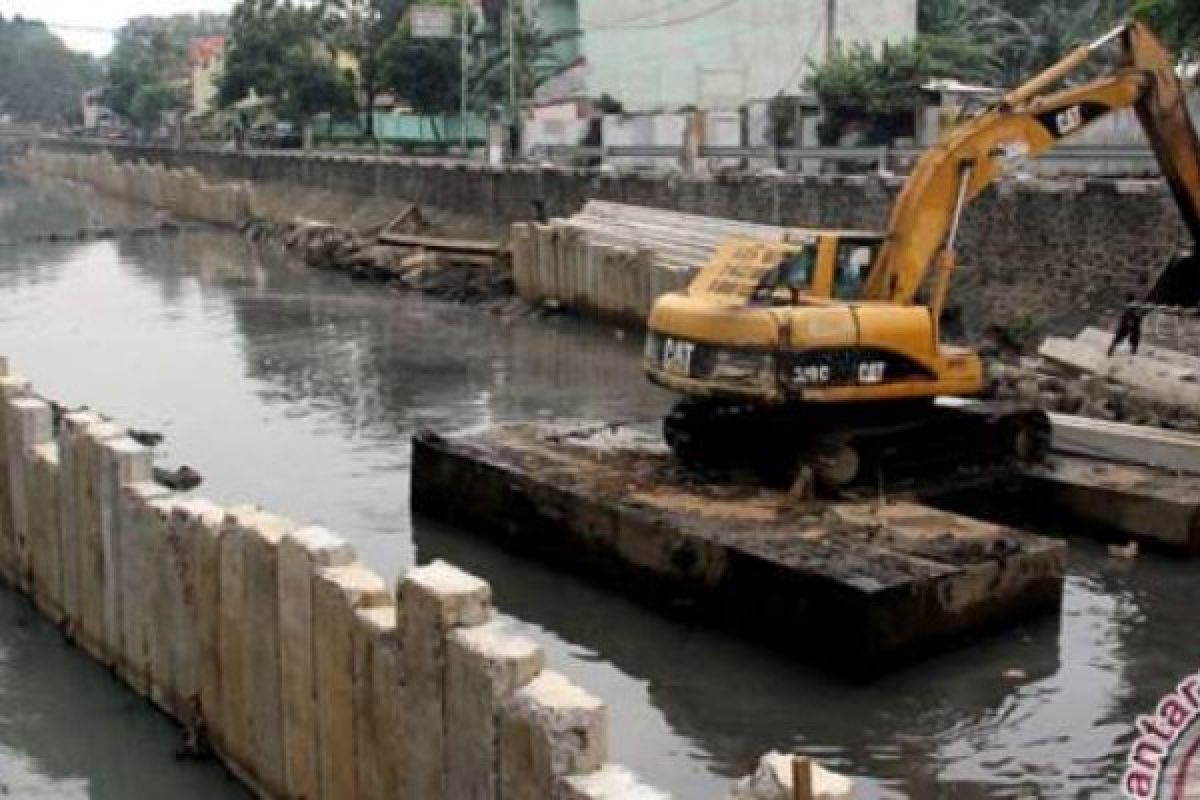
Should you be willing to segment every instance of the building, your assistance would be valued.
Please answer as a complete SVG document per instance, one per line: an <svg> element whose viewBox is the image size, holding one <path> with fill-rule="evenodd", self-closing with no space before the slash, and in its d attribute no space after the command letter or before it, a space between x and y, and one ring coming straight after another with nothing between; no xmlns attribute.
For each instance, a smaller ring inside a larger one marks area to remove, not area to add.
<svg viewBox="0 0 1200 800"><path fill-rule="evenodd" d="M672 111L687 108L735 111L749 102L798 91L813 62L819 63L839 43L863 43L878 49L882 43L909 40L916 36L917 0L631 0L539 0L534 13L543 31L563 30L575 25L583 32L577 46L588 97L610 96L632 111ZM538 102L545 103L554 100L543 92Z"/></svg>
<svg viewBox="0 0 1200 800"><path fill-rule="evenodd" d="M188 60L190 72L191 106L193 115L200 116L215 111L220 80L223 71L226 37L222 35L214 35L193 38L189 44Z"/></svg>
<svg viewBox="0 0 1200 800"><path fill-rule="evenodd" d="M83 127L88 130L93 130L114 127L118 124L118 119L116 114L104 105L103 100L105 90L102 86L83 91L81 98L81 106L83 122Z"/></svg>

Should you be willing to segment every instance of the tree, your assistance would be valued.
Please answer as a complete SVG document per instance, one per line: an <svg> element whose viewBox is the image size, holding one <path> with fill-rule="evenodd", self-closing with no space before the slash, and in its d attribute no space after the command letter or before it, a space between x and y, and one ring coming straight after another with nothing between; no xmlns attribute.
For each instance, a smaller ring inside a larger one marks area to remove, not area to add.
<svg viewBox="0 0 1200 800"><path fill-rule="evenodd" d="M1134 5L1134 14L1152 25L1158 33L1162 35L1170 46L1194 58L1200 56L1200 5L1194 0L1138 0Z"/></svg>
<svg viewBox="0 0 1200 800"><path fill-rule="evenodd" d="M461 108L461 42L456 39L419 39L412 37L411 23L405 19L386 40L379 54L380 84L400 93L418 113L433 115L457 111ZM451 0L445 0L444 5L459 5Z"/></svg>
<svg viewBox="0 0 1200 800"><path fill-rule="evenodd" d="M516 46L515 85L518 103L533 96L536 89L567 66L558 53L559 44L581 37L582 31L575 29L545 31L530 21L522 3L511 9L508 4L516 0L494 0L484 4L483 24L475 38L473 63L470 82L472 104L478 107L490 107L509 104L511 66L513 58L512 45Z"/></svg>
<svg viewBox="0 0 1200 800"><path fill-rule="evenodd" d="M322 0L323 6L320 13L326 39L332 47L343 48L354 55L359 65L359 83L365 115L366 136L374 136L374 111L376 97L385 86L386 62L385 48L396 31L404 14L412 4L411 0Z"/></svg>
<svg viewBox="0 0 1200 800"><path fill-rule="evenodd" d="M353 76L337 69L333 57L321 35L328 27L323 16L327 10L321 6L302 6L287 0L242 0L234 7L230 22L231 32L226 54L225 67L218 93L218 103L227 107L249 95L252 91L265 98L272 98L279 114L305 125L315 113L326 111L335 114L352 110L355 106Z"/></svg>
<svg viewBox="0 0 1200 800"><path fill-rule="evenodd" d="M870 47L861 44L839 49L823 64L810 63L810 75L805 84L818 98L825 117L819 136L824 144L835 144L852 127L861 128L868 144L887 140L905 126L905 116L911 121L911 112L919 106L922 98L922 85L937 72L928 52L915 41L896 45L885 45L878 56Z"/></svg>
<svg viewBox="0 0 1200 800"><path fill-rule="evenodd" d="M127 22L117 33L114 49L107 59L107 84L104 99L107 106L139 127L146 127L158 121L162 112L182 108L188 103L183 89L189 78L188 50L192 38L224 32L228 21L223 15L201 14L179 14L168 17L140 17Z"/></svg>
<svg viewBox="0 0 1200 800"><path fill-rule="evenodd" d="M71 51L40 22L26 20L19 16L6 20L0 15L0 113L6 113L21 121L53 125L76 122L81 114L81 96L84 90L96 84L99 79L98 65L90 57Z"/></svg>

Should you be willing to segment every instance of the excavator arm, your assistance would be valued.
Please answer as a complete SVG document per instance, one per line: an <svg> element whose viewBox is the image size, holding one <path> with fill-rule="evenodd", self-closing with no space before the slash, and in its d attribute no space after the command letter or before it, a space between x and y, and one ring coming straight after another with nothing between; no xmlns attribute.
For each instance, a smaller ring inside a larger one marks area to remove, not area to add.
<svg viewBox="0 0 1200 800"><path fill-rule="evenodd" d="M1184 93L1171 56L1149 29L1137 22L1126 24L1094 43L1082 47L956 129L923 156L900 193L889 220L888 235L863 292L866 299L911 305L932 268L937 270L930 303L938 318L955 264L955 242L963 208L1013 167L1016 162L1046 153L1066 137L1115 112L1133 107L1146 131L1163 172L1172 189L1194 241L1200 241L1200 145L1185 104ZM1079 86L1055 91L1049 90L1088 62L1095 52L1118 37L1123 44L1124 62L1116 73ZM1200 286L1199 272L1189 282Z"/></svg>

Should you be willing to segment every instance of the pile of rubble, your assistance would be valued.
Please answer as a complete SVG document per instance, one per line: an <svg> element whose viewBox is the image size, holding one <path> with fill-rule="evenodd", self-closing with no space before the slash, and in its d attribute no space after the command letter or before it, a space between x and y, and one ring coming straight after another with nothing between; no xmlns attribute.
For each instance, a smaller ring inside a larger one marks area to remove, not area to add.
<svg viewBox="0 0 1200 800"><path fill-rule="evenodd" d="M514 296L511 268L501 247L480 243L437 238L429 235L406 235L390 225L381 232L364 234L347 227L317 221L297 219L279 226L255 220L242 226L243 234L253 242L278 245L311 267L344 272L360 279L380 281L400 290L418 291L447 301L466 304L508 315L532 313L532 309ZM423 228L420 218L409 209L405 215L412 218L411 228ZM481 257L480 248L490 255Z"/></svg>
<svg viewBox="0 0 1200 800"><path fill-rule="evenodd" d="M1110 358L1106 352L1112 334L1089 328L1073 339L1052 338L1043 343L1038 356L1006 361L997 359L988 364L990 396L999 400L1012 400L1041 407L1046 410L1103 420L1157 427L1189 433L1200 433L1200 400L1200 390L1188 361L1193 357L1149 346L1135 356L1124 351Z"/></svg>

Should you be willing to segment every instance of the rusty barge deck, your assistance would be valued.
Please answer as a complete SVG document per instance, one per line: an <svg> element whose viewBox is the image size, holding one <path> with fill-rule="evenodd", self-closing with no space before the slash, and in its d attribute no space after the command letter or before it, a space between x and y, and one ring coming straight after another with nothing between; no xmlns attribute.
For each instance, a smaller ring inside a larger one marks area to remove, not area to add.
<svg viewBox="0 0 1200 800"><path fill-rule="evenodd" d="M610 581L670 608L709 618L849 675L868 676L965 636L1055 610L1060 606L1067 546L1056 540L911 503L799 506L785 493L748 486L706 484L679 469L659 441L616 426L559 424L505 426L447 437L426 431L415 438L412 495L413 510L485 534L505 546L533 553Z"/></svg>

